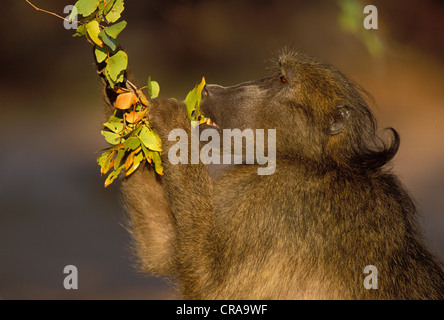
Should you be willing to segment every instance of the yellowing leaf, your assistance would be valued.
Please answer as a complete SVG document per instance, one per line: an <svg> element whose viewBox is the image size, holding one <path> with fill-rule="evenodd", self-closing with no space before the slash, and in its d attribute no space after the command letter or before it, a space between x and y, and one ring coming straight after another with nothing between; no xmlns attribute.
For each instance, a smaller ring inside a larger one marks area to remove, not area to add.
<svg viewBox="0 0 444 320"><path fill-rule="evenodd" d="M136 155L135 155L133 160L133 164L130 169L126 172L125 176L129 176L131 174L138 168L140 164L143 159L143 155L144 154L140 153Z"/></svg>
<svg viewBox="0 0 444 320"><path fill-rule="evenodd" d="M121 171L124 167L124 165L123 165L116 169L108 175L107 179L106 179L104 184L105 188L109 186L119 175Z"/></svg>
<svg viewBox="0 0 444 320"><path fill-rule="evenodd" d="M108 156L109 156L109 152L104 152L106 153L102 153L97 159L97 163L98 163L100 167L103 167L106 161Z"/></svg>
<svg viewBox="0 0 444 320"><path fill-rule="evenodd" d="M140 112L132 111L130 112L125 114L125 118L128 123L136 123L142 119L145 113L146 112Z"/></svg>
<svg viewBox="0 0 444 320"><path fill-rule="evenodd" d="M127 158L125 164L125 170L128 170L132 165L134 160L135 152L134 150L133 152L131 152L129 156Z"/></svg>
<svg viewBox="0 0 444 320"><path fill-rule="evenodd" d="M118 95L114 105L115 105L116 108L123 110L129 109L132 106L138 102L138 99L136 95L132 92L126 92L128 93L123 93Z"/></svg>
<svg viewBox="0 0 444 320"><path fill-rule="evenodd" d="M161 163L161 159L159 153L157 152L153 152L153 155L152 160L153 160L156 173L160 174L158 175L163 175L163 168Z"/></svg>
<svg viewBox="0 0 444 320"><path fill-rule="evenodd" d="M203 77L201 82L192 90L189 92L184 102L186 106L189 118L193 120L198 120L198 119L200 115L199 107L201 99L201 93L206 83L205 82L205 78ZM194 117L193 115L194 112Z"/></svg>
<svg viewBox="0 0 444 320"><path fill-rule="evenodd" d="M102 164L101 169L101 174L106 174L109 170L114 164L114 160L113 158L115 154L115 151L108 153L105 158Z"/></svg>
<svg viewBox="0 0 444 320"><path fill-rule="evenodd" d="M138 92L141 103L146 106L149 106L149 103L146 97L142 91L140 89L139 92Z"/></svg>
<svg viewBox="0 0 444 320"><path fill-rule="evenodd" d="M130 92L130 90L125 88L117 87L116 87L112 90L115 92L119 94L123 93Z"/></svg>
<svg viewBox="0 0 444 320"><path fill-rule="evenodd" d="M86 25L86 29L89 36L94 43L100 47L103 47L103 43L99 36L98 36L101 31L100 28L98 21L94 20L92 21L91 21Z"/></svg>

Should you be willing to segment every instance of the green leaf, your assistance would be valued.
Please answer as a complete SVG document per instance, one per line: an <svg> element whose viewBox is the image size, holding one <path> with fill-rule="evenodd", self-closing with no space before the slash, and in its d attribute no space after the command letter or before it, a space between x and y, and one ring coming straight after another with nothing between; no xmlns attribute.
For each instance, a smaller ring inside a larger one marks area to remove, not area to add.
<svg viewBox="0 0 444 320"><path fill-rule="evenodd" d="M75 3L75 7L77 8L77 13L85 17L89 16L90 15L96 10L100 0L80 0Z"/></svg>
<svg viewBox="0 0 444 320"><path fill-rule="evenodd" d="M86 28L82 25L81 25L77 27L76 32L73 36L74 37L78 37L87 35L86 34Z"/></svg>
<svg viewBox="0 0 444 320"><path fill-rule="evenodd" d="M148 93L152 99L158 97L160 91L160 87L157 81L151 81L151 77L149 77L148 80L147 89L148 87Z"/></svg>
<svg viewBox="0 0 444 320"><path fill-rule="evenodd" d="M109 186L119 175L121 171L124 167L124 164L117 169L110 173L105 181L104 186L105 184L105 188Z"/></svg>
<svg viewBox="0 0 444 320"><path fill-rule="evenodd" d="M106 162L108 155L109 157L110 152L106 152L102 153L97 159L97 163L99 164L99 166L103 167L104 163L105 165L105 160Z"/></svg>
<svg viewBox="0 0 444 320"><path fill-rule="evenodd" d="M91 21L86 25L86 29L89 36L93 42L97 45L101 47L103 46L103 43L101 39L99 38L100 28L98 21L94 20L92 21Z"/></svg>
<svg viewBox="0 0 444 320"><path fill-rule="evenodd" d="M126 21L122 21L118 23L104 29L99 33L99 37L111 50L112 51L116 50L117 46L117 41L116 39L119 33L125 28L127 24Z"/></svg>
<svg viewBox="0 0 444 320"><path fill-rule="evenodd" d="M143 144L149 149L155 151L162 151L160 138L157 133L149 129L145 126L143 126L139 134L139 137Z"/></svg>
<svg viewBox="0 0 444 320"><path fill-rule="evenodd" d="M115 0L109 0L111 1L107 1L106 5L103 11L104 15L107 15L114 5L114 3L117 1Z"/></svg>
<svg viewBox="0 0 444 320"><path fill-rule="evenodd" d="M127 149L134 150L138 148L139 147L141 143L138 137L132 137L128 139L124 142L124 144Z"/></svg>
<svg viewBox="0 0 444 320"><path fill-rule="evenodd" d="M144 155L145 159L146 158L150 163L151 161L152 155L151 157L151 152L149 151L148 150L143 143L141 143L142 151Z"/></svg>
<svg viewBox="0 0 444 320"><path fill-rule="evenodd" d="M118 20L121 16L121 14L124 10L124 1L122 0L115 0L112 5L111 10L109 7L108 9L108 4L105 8L105 12L108 11L105 16L106 20L110 23L112 23Z"/></svg>
<svg viewBox="0 0 444 320"><path fill-rule="evenodd" d="M113 116L107 121L109 122L104 123L104 126L111 130L113 132L118 134L122 132L124 128L124 123L121 121L123 120Z"/></svg>
<svg viewBox="0 0 444 320"><path fill-rule="evenodd" d="M128 62L128 58L125 52L124 52L120 50L115 55L111 56L109 60L106 68L105 71L106 76L110 83L111 87L114 87L115 84L123 81L124 73L127 67Z"/></svg>
<svg viewBox="0 0 444 320"><path fill-rule="evenodd" d="M111 167L112 161L115 154L115 151L114 151L107 153L105 158L103 159L101 167L101 174L106 174L109 170Z"/></svg>
<svg viewBox="0 0 444 320"><path fill-rule="evenodd" d="M115 171L118 167L119 168L121 161L125 154L125 150L123 149L119 149L117 152L117 154L114 161L114 169Z"/></svg>
<svg viewBox="0 0 444 320"><path fill-rule="evenodd" d="M163 175L163 169L160 156L158 152L154 152L153 151L152 156L153 154L152 159L154 163L155 170L159 175Z"/></svg>
<svg viewBox="0 0 444 320"><path fill-rule="evenodd" d="M109 36L104 29L98 35L101 40L109 47L111 51L115 51L117 47L117 40Z"/></svg>
<svg viewBox="0 0 444 320"><path fill-rule="evenodd" d="M105 31L111 38L116 39L120 32L126 27L127 23L126 21L122 21L115 24L104 29Z"/></svg>
<svg viewBox="0 0 444 320"><path fill-rule="evenodd" d="M201 99L201 93L205 85L205 78L202 78L202 81L197 85L196 85L194 89L189 92L184 102L186 106L189 118L193 120L197 120L200 115L199 107ZM193 112L195 112L195 114L193 117Z"/></svg>
<svg viewBox="0 0 444 320"><path fill-rule="evenodd" d="M137 136L140 132L142 128L142 126L139 126L135 128L135 129L128 133L123 136L124 140L125 139L132 137L136 137L137 139Z"/></svg>
<svg viewBox="0 0 444 320"><path fill-rule="evenodd" d="M121 136L113 132L109 132L109 131L102 130L101 132L107 142L114 145L115 144L119 143Z"/></svg>
<svg viewBox="0 0 444 320"><path fill-rule="evenodd" d="M101 47L96 45L94 51L97 62L101 63L102 62L107 58L109 53L109 49L106 47Z"/></svg>

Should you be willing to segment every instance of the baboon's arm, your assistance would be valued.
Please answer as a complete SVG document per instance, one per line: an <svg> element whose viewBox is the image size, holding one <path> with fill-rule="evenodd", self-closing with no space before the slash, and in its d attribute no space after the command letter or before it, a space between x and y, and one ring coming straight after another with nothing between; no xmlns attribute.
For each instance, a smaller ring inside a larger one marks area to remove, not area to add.
<svg viewBox="0 0 444 320"><path fill-rule="evenodd" d="M181 293L190 298L200 298L200 292L193 292L198 288L205 292L205 288L208 284L211 259L210 255L212 242L211 238L212 222L214 221L213 186L208 167L202 164L191 164L191 160L186 164L172 165L168 159L169 148L177 142L168 140L169 132L174 129L182 129L187 132L189 143L191 137L190 124L184 104L175 100L156 100L149 111L150 122L158 133L162 141L162 150L161 157L164 170L162 181L165 195L172 213L175 219L176 226L177 263L179 272L178 277L182 288L190 291ZM192 156L189 151L189 159Z"/></svg>

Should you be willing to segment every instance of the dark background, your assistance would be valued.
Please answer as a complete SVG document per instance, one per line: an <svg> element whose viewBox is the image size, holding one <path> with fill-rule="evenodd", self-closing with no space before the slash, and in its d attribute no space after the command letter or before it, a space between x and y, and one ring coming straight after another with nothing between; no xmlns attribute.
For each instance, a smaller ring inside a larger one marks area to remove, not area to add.
<svg viewBox="0 0 444 320"><path fill-rule="evenodd" d="M23 0L2 1L0 64L0 299L166 299L172 297L166 280L145 277L133 269L128 235L122 226L124 216L119 203L118 184L105 189L96 163L97 151L107 145L99 132L103 121L101 89L94 69L91 46L82 38L72 38L73 30L64 30L62 20L36 11ZM142 87L149 75L161 85L161 97L183 98L204 75L208 83L230 85L267 76L270 60L281 47L288 46L328 61L369 90L376 100L375 112L381 128L392 126L401 134L401 148L393 163L394 169L418 203L421 223L431 247L440 257L444 258L444 152L443 145L444 123L444 6L438 1L374 1L361 3L377 5L379 13L379 29L366 31L376 33L384 45L384 53L378 57L371 55L360 38L341 29L338 22L339 7L336 1L252 1L231 0L183 1L150 0L146 1L126 1L124 16L129 25L118 38L129 56L131 69ZM65 290L63 268L70 264L77 266L79 273L79 290ZM63 7L76 1L33 0L40 7L63 15Z"/></svg>

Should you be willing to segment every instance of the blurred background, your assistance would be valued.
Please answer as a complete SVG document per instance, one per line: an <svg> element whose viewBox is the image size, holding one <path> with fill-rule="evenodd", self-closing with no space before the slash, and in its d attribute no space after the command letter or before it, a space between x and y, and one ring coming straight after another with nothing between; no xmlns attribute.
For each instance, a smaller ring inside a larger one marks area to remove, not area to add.
<svg viewBox="0 0 444 320"><path fill-rule="evenodd" d="M426 239L435 253L444 259L444 23L444 4L437 0L388 1L274 0L150 0L146 1L126 1L123 17L129 24L119 38L129 57L130 67L140 86L144 86L149 75L160 83L161 97L182 99L204 75L208 83L230 85L267 76L275 53L285 46L316 56L334 65L373 94L376 102L374 109L381 128L394 127L401 134L401 147L393 163L393 168L417 202ZM100 131L103 121L101 89L93 64L92 48L84 38L72 38L73 30L64 30L62 20L36 11L23 0L3 0L0 34L1 44L0 59L0 299L168 299L172 296L166 279L145 277L135 270L129 248L130 238L122 226L124 216L119 201L118 182L105 189L96 163L97 151L106 146ZM361 24L366 15L356 10L369 3L378 8L378 30L365 30ZM64 290L65 265L76 265L79 273L79 290ZM63 8L75 0L33 0L34 5L63 15Z"/></svg>

